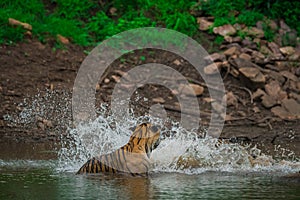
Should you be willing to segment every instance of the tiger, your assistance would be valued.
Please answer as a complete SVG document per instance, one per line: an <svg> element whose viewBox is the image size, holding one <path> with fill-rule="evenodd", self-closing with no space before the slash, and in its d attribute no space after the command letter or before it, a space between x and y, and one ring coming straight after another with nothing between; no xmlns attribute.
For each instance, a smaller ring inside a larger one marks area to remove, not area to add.
<svg viewBox="0 0 300 200"><path fill-rule="evenodd" d="M129 174L133 176L147 176L149 169L151 166L150 156L152 151L157 147L160 141L160 127L156 126L149 123L143 123L135 127L135 128L131 135L128 143L115 151L108 154L102 155L98 157L94 157L86 162L78 171L76 174L80 174L99 173L103 172L112 173L124 173Z"/></svg>

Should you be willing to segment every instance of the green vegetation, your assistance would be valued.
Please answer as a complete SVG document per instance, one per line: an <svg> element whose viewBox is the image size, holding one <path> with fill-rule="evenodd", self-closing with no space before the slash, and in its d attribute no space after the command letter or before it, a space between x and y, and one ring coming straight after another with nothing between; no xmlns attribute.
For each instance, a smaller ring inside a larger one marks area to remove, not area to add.
<svg viewBox="0 0 300 200"><path fill-rule="evenodd" d="M193 37L197 33L198 27L196 20L197 14L190 14L200 12L204 15L210 15L215 17L214 26L218 26L228 24L242 23L248 26L254 26L258 20L266 21L266 17L272 19L284 19L288 25L295 29L300 33L300 25L299 21L300 11L300 2L295 0L238 0L234 1L230 0L201 0L197 1L181 0L170 0L166 1L156 0L134 0L130 1L120 0L106 1L106 2L94 0L53 0L49 1L35 0L29 0L25 1L17 0L2 0L0 3L0 43L7 43L16 42L22 40L26 31L20 27L13 27L8 24L8 18L13 18L32 25L32 35L44 43L50 38L56 38L57 34L67 37L74 43L84 46L92 45L123 31L135 28L144 27L164 27L178 31ZM270 28L265 24L264 28L267 40L272 40L274 34ZM222 38L217 38L218 42L222 42Z"/></svg>
<svg viewBox="0 0 300 200"><path fill-rule="evenodd" d="M214 16L215 18L214 26L220 26L226 24L233 24L237 23L244 24L248 26L255 26L257 21L265 21L264 29L267 40L272 40L274 36L274 32L268 27L268 19L284 19L287 24L292 28L296 29L299 35L300 33L300 2L297 0L234 0L236 1L228 0L209 0L205 1L199 1L201 2L198 9L202 11L208 15Z"/></svg>

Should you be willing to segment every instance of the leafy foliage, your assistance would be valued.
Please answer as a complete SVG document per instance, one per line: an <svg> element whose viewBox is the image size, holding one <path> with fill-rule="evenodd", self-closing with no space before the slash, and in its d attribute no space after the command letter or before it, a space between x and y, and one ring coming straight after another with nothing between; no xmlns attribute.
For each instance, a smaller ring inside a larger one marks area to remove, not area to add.
<svg viewBox="0 0 300 200"><path fill-rule="evenodd" d="M33 27L32 34L43 42L50 37L55 37L58 33L69 38L73 42L83 46L92 45L123 31L135 28L144 27L164 27L178 31L191 36L196 35L198 28L195 17L191 14L193 10L198 10L207 15L211 15L215 17L214 26L218 26L226 24L242 23L248 26L254 26L257 21L264 20L268 17L275 19L285 19L288 25L294 28L300 33L300 26L299 22L300 10L300 2L295 0L223 0L200 0L196 1L182 0L170 0L166 1L156 0L134 0L130 1L120 0L107 1L89 0L53 0L49 1L35 0L29 0L25 1L17 0L2 0L0 3L0 43L9 43L22 40L24 36L25 30L19 27L12 27L8 25L8 18L13 18L31 24ZM274 33L266 24L264 28L267 40L272 40ZM217 38L216 41L221 42L222 38Z"/></svg>

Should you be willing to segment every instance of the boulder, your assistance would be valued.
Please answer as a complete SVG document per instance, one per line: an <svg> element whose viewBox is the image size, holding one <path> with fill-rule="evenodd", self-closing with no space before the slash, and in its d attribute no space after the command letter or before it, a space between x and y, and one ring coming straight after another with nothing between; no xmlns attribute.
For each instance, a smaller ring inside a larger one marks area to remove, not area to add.
<svg viewBox="0 0 300 200"><path fill-rule="evenodd" d="M282 108L283 106L286 110L297 118L300 118L300 105L296 100L292 99L284 99L282 102Z"/></svg>
<svg viewBox="0 0 300 200"><path fill-rule="evenodd" d="M289 71L285 70L281 71L280 70L280 74L288 79L296 82L299 81L298 77Z"/></svg>
<svg viewBox="0 0 300 200"><path fill-rule="evenodd" d="M239 58L249 61L251 61L251 56L250 55L246 53L243 53L239 55Z"/></svg>
<svg viewBox="0 0 300 200"><path fill-rule="evenodd" d="M256 38L263 38L264 36L264 31L255 27L247 27L243 29L242 32L243 32L249 36Z"/></svg>
<svg viewBox="0 0 300 200"><path fill-rule="evenodd" d="M259 69L252 67L242 67L244 68L239 68L239 71L242 76L241 75L241 80L244 81L245 85L250 88L255 88L262 87L266 80L265 76L262 73Z"/></svg>
<svg viewBox="0 0 300 200"><path fill-rule="evenodd" d="M231 47L225 51L222 53L227 56L231 56L238 53L239 51L237 46L233 46Z"/></svg>
<svg viewBox="0 0 300 200"><path fill-rule="evenodd" d="M287 47L283 47L279 48L280 51L283 55L288 56L289 56L295 53L295 48L290 46L285 46Z"/></svg>
<svg viewBox="0 0 300 200"><path fill-rule="evenodd" d="M219 73L219 69L221 68L222 64L222 62L215 62L217 63L213 63L205 67L204 68L204 73L208 75L211 75Z"/></svg>
<svg viewBox="0 0 300 200"><path fill-rule="evenodd" d="M216 34L223 36L230 35L234 35L236 34L236 30L232 25L228 24L225 25L213 28L213 32Z"/></svg>
<svg viewBox="0 0 300 200"><path fill-rule="evenodd" d="M178 88L178 92L187 96L195 96L193 95L199 96L203 94L204 90L205 89L201 86L196 84L189 83L188 85L182 84L180 84Z"/></svg>
<svg viewBox="0 0 300 200"><path fill-rule="evenodd" d="M219 61L225 61L226 59L225 55L220 53L214 53L204 58L205 60L209 60L214 62Z"/></svg>
<svg viewBox="0 0 300 200"><path fill-rule="evenodd" d="M261 99L262 99L262 105L267 108L270 108L276 105L277 103L277 102L272 96L268 95L263 95Z"/></svg>
<svg viewBox="0 0 300 200"><path fill-rule="evenodd" d="M278 82L278 81L275 80L265 85L265 90L267 94L267 95L271 96L274 100L279 102L284 99L287 98L287 93L284 91L283 91Z"/></svg>
<svg viewBox="0 0 300 200"><path fill-rule="evenodd" d="M207 19L203 17L199 17L198 19L197 17L197 22L199 25L199 30L204 31L208 30L213 24L214 23L207 20Z"/></svg>
<svg viewBox="0 0 300 200"><path fill-rule="evenodd" d="M280 117L281 119L288 120L294 119L294 117L287 111L282 107L280 106L275 106L277 107L273 107L271 110L272 113L276 116Z"/></svg>

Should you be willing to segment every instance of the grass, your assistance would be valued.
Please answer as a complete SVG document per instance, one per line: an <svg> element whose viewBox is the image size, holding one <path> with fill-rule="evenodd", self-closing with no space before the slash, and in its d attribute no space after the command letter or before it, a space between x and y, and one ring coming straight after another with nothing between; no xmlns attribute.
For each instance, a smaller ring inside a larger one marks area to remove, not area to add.
<svg viewBox="0 0 300 200"><path fill-rule="evenodd" d="M214 26L220 26L226 24L232 24L239 23L244 24L248 26L255 26L257 21L264 21L264 29L267 41L272 41L274 37L275 33L269 28L268 23L269 19L284 19L289 26L294 29L300 34L300 25L299 21L300 11L300 2L295 0L235 0L236 1L228 0L200 0L200 4L198 9L202 11L208 15L214 16L215 18ZM236 12L238 14L236 17Z"/></svg>
<svg viewBox="0 0 300 200"><path fill-rule="evenodd" d="M242 23L248 26L255 26L256 22L261 20L265 22L264 27L266 39L272 40L274 36L274 31L269 28L266 19L279 19L284 18L288 25L300 32L299 15L300 17L300 2L296 1L280 0L205 0L196 1L182 0L170 0L166 1L156 0L134 0L130 1L120 0L107 1L89 0L52 0L48 1L36 0L28 0L24 1L18 0L2 0L0 3L0 43L12 43L20 41L24 38L25 30L19 27L12 27L8 25L8 18L13 18L31 24L33 28L32 32L33 36L46 43L48 38L56 38L57 33L71 39L71 42L83 46L95 45L99 42L116 34L130 29L142 27L164 27L175 30L193 37L197 34L198 26L196 22L196 17L191 14L193 10L200 11L205 15L210 15L215 17L214 26L220 26L226 24ZM224 40L220 37L215 40L220 43ZM112 12L110 8L117 8Z"/></svg>

